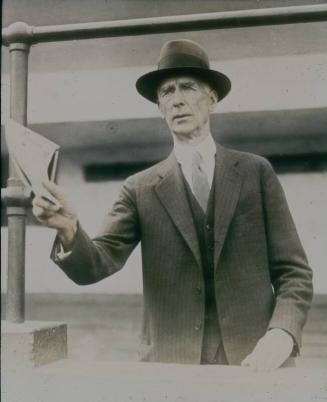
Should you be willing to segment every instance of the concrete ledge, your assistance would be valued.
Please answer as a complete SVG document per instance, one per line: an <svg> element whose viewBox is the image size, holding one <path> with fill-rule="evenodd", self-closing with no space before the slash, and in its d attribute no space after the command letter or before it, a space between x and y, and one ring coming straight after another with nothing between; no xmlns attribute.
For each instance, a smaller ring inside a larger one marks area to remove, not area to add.
<svg viewBox="0 0 327 402"><path fill-rule="evenodd" d="M127 363L87 360L82 363L76 360L66 359L37 369L14 372L3 370L2 377L3 399L7 401L24 402L56 402L60 401L81 402L192 402L288 402L324 402L327 397L326 381L327 375L327 367L318 369L282 368L273 372L263 373L252 372L248 367L231 366L143 363Z"/></svg>
<svg viewBox="0 0 327 402"><path fill-rule="evenodd" d="M59 322L29 321L17 324L1 321L2 333L1 339L2 347L2 366L8 368L37 367L58 360L63 359L67 357L67 324Z"/></svg>

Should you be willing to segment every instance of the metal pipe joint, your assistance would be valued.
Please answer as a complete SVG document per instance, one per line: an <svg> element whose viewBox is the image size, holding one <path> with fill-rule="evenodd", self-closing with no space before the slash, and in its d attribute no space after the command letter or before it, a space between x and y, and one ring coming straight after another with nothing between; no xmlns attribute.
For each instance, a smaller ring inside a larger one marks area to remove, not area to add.
<svg viewBox="0 0 327 402"><path fill-rule="evenodd" d="M26 213L25 209L31 207L31 202L32 198L31 195L31 191L25 188L15 179L9 179L7 187L1 189L1 199L2 207L7 207L7 215L25 215ZM9 180L13 182L9 184Z"/></svg>
<svg viewBox="0 0 327 402"><path fill-rule="evenodd" d="M20 22L15 22L11 24L7 27L2 30L2 37L3 43L5 46L9 46L10 44L17 43L22 43L27 44L31 42L32 42L33 34L33 29L34 27L27 24L27 23L19 21Z"/></svg>

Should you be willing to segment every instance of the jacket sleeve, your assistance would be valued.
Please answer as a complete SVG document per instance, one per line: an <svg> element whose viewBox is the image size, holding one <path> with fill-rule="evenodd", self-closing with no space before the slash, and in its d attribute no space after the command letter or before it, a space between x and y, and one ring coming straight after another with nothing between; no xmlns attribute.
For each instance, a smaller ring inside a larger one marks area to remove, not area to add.
<svg viewBox="0 0 327 402"><path fill-rule="evenodd" d="M269 262L271 280L275 294L275 305L269 328L281 328L291 334L298 350L301 345L301 335L303 327L306 321L308 311L310 307L313 293L312 280L312 271L309 265L288 207L284 192L278 179L269 162L265 160L262 166L262 187Z"/></svg>
<svg viewBox="0 0 327 402"><path fill-rule="evenodd" d="M66 274L71 279L77 284L84 285L95 283L111 275L121 269L129 256L138 243L140 238L139 222L137 213L135 191L133 178L129 178L125 182L116 203L106 217L103 225L99 234L92 241L79 224L71 253L63 259L58 258L59 240L57 236L51 254L52 259Z"/></svg>

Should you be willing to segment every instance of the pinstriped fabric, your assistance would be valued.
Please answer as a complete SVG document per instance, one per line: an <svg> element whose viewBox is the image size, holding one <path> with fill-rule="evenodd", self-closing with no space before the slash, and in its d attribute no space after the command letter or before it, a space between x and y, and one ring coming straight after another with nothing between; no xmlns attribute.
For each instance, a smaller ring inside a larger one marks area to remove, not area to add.
<svg viewBox="0 0 327 402"><path fill-rule="evenodd" d="M213 237L214 205L215 185L212 186L207 205L206 213L204 213L194 196L185 179L184 183L187 190L188 198L191 208L198 237L201 253L202 269L204 281L204 289L197 288L196 290L199 296L204 292L205 300L205 314L203 323L204 327L201 356L201 362L206 363L214 363L217 352L221 339L216 306L216 298L214 286L213 243Z"/></svg>
<svg viewBox="0 0 327 402"><path fill-rule="evenodd" d="M218 146L216 157L214 240L214 283L221 334L227 359L230 364L239 364L269 327L280 327L291 333L300 347L301 335L312 297L312 273L300 242L282 189L269 163L264 159L254 155L228 150ZM144 360L165 362L200 363L203 329L197 329L198 322L203 322L205 301L196 294L196 288L204 286L201 268L201 256L191 212L176 159L172 156L147 170L129 178L124 184L120 197L106 217L102 231L92 242L80 226L71 255L63 261L57 261L55 246L51 256L69 277L80 284L94 283L120 270L134 248L141 240L142 254L144 299L143 352Z"/></svg>

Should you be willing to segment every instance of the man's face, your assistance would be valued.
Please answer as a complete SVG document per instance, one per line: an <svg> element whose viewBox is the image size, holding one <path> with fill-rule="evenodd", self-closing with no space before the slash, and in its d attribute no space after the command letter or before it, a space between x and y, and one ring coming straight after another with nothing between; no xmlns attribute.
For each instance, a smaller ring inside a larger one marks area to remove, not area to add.
<svg viewBox="0 0 327 402"><path fill-rule="evenodd" d="M184 140L204 136L205 132L209 133L209 115L213 108L217 100L215 92L211 90L207 84L203 83L195 78L187 76L169 78L162 82L158 89L158 106L169 127L171 132L177 136L180 140Z"/></svg>

